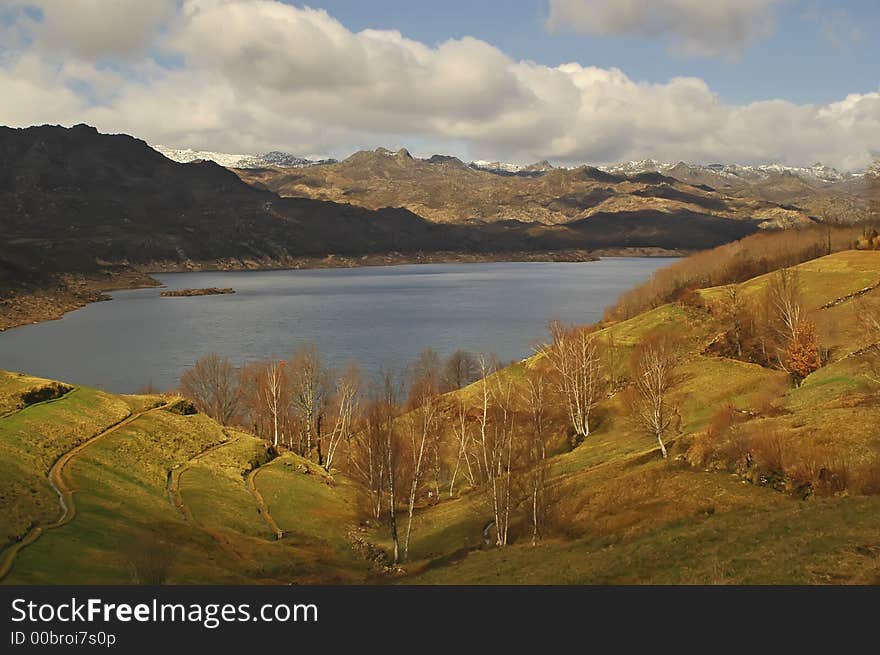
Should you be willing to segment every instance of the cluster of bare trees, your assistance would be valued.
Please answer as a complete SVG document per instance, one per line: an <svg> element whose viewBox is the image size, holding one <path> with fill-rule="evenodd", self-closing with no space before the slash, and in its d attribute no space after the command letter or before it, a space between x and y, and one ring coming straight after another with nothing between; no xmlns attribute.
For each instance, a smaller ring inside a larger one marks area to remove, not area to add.
<svg viewBox="0 0 880 655"><path fill-rule="evenodd" d="M451 495L465 486L482 493L498 547L509 543L512 522L521 516L530 522L533 542L539 540L546 513L546 464L549 451L548 386L540 372L528 372L524 386L516 383L510 376L499 374L494 358L474 357L479 380L462 393L444 397L446 366L441 366L433 352L427 350L402 377L385 371L368 392L363 411L363 427L352 436L348 472L363 485L369 500L369 511L375 519L387 519L392 543L392 556L395 563L409 557L416 508L422 503L439 501L441 493Z"/></svg>
<svg viewBox="0 0 880 655"><path fill-rule="evenodd" d="M823 364L824 356L814 323L809 318L804 306L797 269L782 268L771 276L765 292L746 298L736 284L727 287L719 309L719 314L727 329L723 339L716 344L720 354L787 371L797 384Z"/></svg>
<svg viewBox="0 0 880 655"><path fill-rule="evenodd" d="M297 350L289 360L263 360L239 367L217 354L202 358L182 374L181 391L204 413L225 425L240 425L270 442L277 449L284 448L309 458L330 471L334 467L343 469L362 484L369 500L370 512L377 519L387 516L392 536L395 563L408 556L415 507L424 498L437 499L450 474L442 449L449 446L442 437L441 395L472 383L481 377L481 359L460 349L444 361L433 351L427 350L401 374L385 371L366 384L355 364L338 373L326 365L313 344ZM398 535L398 513L404 508L406 521L401 540Z"/></svg>
<svg viewBox="0 0 880 655"><path fill-rule="evenodd" d="M568 327L557 320L550 323L551 342L538 347L538 352L549 365L555 376L557 388L566 408L572 433L572 445L576 445L589 436L591 411L603 395L608 384L603 367L602 346L596 336L588 327Z"/></svg>
<svg viewBox="0 0 880 655"><path fill-rule="evenodd" d="M215 354L202 359L182 376L182 390L200 409L222 423L242 425L273 444L312 459L329 470L338 467L361 485L370 516L388 524L394 564L409 558L417 508L467 488L481 497L497 547L510 543L514 524L526 525L533 544L542 537L548 511L548 462L553 434L565 425L573 446L590 436L594 406L618 385L615 343L595 331L552 323L550 342L537 349L541 356L514 375L500 368L495 358L457 352L444 361L429 349L401 373L386 370L366 383L354 365L338 373L326 366L314 345L301 348L289 360L256 362L239 368ZM643 348L633 375L641 401L635 405L647 431L661 442L673 424L668 393L674 381L670 371L656 369L664 360L663 342L651 342Z"/></svg>
<svg viewBox="0 0 880 655"><path fill-rule="evenodd" d="M332 467L341 443L349 441L356 427L361 384L360 373L354 364L338 375L325 365L316 348L311 345L299 349L289 360L265 360L238 368L228 360L217 355L205 356L181 376L181 392L193 401L198 409L224 425L241 425L269 441L276 448L285 447L313 460L328 470Z"/></svg>
<svg viewBox="0 0 880 655"><path fill-rule="evenodd" d="M481 376L472 395L457 397L452 413L452 439L454 462L449 482L449 495L453 494L457 477L461 472L469 486L482 490L491 516L490 526L494 528L495 546L505 546L510 542L512 521L521 516L530 524L533 544L540 538L549 502L547 496L547 463L549 451L551 405L545 375L539 368L527 369L524 381L519 383L511 376L499 371L493 359L480 357Z"/></svg>

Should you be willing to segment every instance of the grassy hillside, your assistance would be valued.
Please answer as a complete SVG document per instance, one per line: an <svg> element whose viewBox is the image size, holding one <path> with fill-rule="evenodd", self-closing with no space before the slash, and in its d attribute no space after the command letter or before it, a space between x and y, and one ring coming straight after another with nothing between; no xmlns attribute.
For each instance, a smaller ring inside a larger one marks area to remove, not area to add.
<svg viewBox="0 0 880 655"><path fill-rule="evenodd" d="M26 407L0 419L3 477L3 523L5 548L0 558L7 583L128 583L132 582L225 583L357 582L370 571L366 563L356 558L342 530L329 531L314 520L319 507L335 508L340 521L350 518L350 492L328 486L321 476L300 474L298 467L309 464L290 454L272 463L282 477L283 489L278 489L270 473L254 477L256 489L248 488L248 475L272 460L264 442L248 434L226 430L204 415L190 414L186 402L158 397L115 396L79 387L54 402ZM260 514L255 489L284 507L280 520L288 531L279 541ZM4 395L11 398L28 385L45 386L48 381L3 374Z"/></svg>
<svg viewBox="0 0 880 655"><path fill-rule="evenodd" d="M468 495L424 508L417 517L415 557L407 582L420 583L880 583L880 486L876 482L880 464L880 391L863 376L863 359L852 355L863 347L856 314L864 306L843 298L880 282L880 253L847 251L798 266L805 310L819 327L820 339L829 352L829 362L795 388L785 372L705 353L708 345L725 326L712 310L723 289L701 290L699 300L664 306L605 328L599 335L613 335L622 363L638 340L658 328L674 331L688 346L673 401L682 417L668 461L661 460L658 447L629 420L619 393L599 403L596 429L576 449L556 455L550 462L552 509L544 541L532 547L526 525L519 526L513 545L502 549L481 546L480 530L490 516L488 507ZM767 288L771 274L739 284L741 294L758 296ZM880 307L880 288L859 296L868 307ZM735 417L735 429L718 426L726 405ZM742 469L740 449L747 448L756 460L751 469ZM507 369L498 374L519 380L522 370ZM541 367L540 357L532 357L524 367ZM776 461L767 460L766 452L776 452ZM459 393L475 394L475 387Z"/></svg>
<svg viewBox="0 0 880 655"><path fill-rule="evenodd" d="M784 371L714 354L712 346L728 327L721 307L731 288L703 288L685 299L600 328L597 337L616 346L610 367L621 381L627 378L629 355L646 336L660 329L676 334L683 354L672 401L678 416L667 461L660 458L657 444L630 420L623 382L594 408L592 433L572 449L561 416L550 420L552 456L547 469L549 508L542 540L533 547L523 507L517 507L508 547L484 546L483 529L492 515L484 492L460 482L452 495L418 500L408 561L397 577L380 576L373 564L377 550L391 548L386 524L365 520L358 487L339 472L331 476L312 463L286 451L277 457L261 439L219 426L178 399L149 396L117 396L10 373L0 374L0 490L4 511L0 513L9 583L97 582L254 583L393 581L407 583L880 583L880 390L866 377L858 313L880 309L880 252L846 251L797 266L803 309L816 326L827 362L796 387ZM493 374L521 389L529 373L547 365L536 356ZM735 285L741 297L761 299L774 279L771 273ZM480 382L441 398L446 418L459 401L474 402L480 395Z"/></svg>

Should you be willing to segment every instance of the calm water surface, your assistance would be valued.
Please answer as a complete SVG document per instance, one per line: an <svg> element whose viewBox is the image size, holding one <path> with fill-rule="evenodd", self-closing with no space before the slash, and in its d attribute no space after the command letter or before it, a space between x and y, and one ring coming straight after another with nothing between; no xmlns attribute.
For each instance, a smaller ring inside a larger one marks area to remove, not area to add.
<svg viewBox="0 0 880 655"><path fill-rule="evenodd" d="M233 287L237 294L186 298L162 298L159 288L113 292L113 301L92 304L55 321L21 327L0 334L0 367L123 393L135 392L149 382L164 389L175 386L183 369L203 355L216 351L239 363L270 357L286 358L299 346L313 341L331 364L340 366L354 358L368 374L384 366L399 367L429 346L444 356L459 348L480 352L494 352L504 361L528 356L535 341L545 337L548 319L585 323L597 320L618 295L673 260L645 258L610 258L588 263L511 263L418 265L290 271L177 273L155 275L168 288Z"/></svg>

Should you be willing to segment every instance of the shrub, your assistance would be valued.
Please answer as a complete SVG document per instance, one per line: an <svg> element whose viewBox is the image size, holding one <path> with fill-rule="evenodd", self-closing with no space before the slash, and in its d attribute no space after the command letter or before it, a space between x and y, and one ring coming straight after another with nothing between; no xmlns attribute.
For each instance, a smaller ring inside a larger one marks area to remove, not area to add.
<svg viewBox="0 0 880 655"><path fill-rule="evenodd" d="M785 366L798 384L822 365L822 356L817 337L815 325L811 321L803 320L798 324L793 337L786 348L785 359Z"/></svg>

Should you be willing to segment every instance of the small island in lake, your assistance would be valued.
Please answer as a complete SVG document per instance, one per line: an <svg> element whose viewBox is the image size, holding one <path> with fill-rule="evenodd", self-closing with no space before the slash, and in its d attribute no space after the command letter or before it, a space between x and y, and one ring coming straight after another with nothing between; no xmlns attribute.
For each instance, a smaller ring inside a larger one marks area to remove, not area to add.
<svg viewBox="0 0 880 655"><path fill-rule="evenodd" d="M212 295L218 295L231 294L235 293L235 290L231 288L220 288L212 287L210 288L172 290L162 291L160 295L164 297L186 297Z"/></svg>

